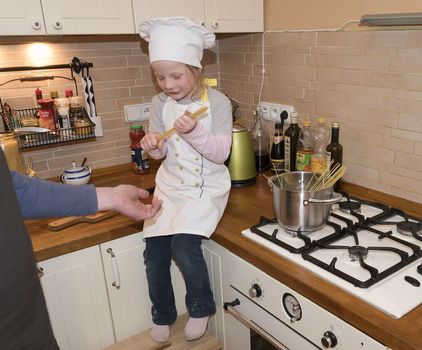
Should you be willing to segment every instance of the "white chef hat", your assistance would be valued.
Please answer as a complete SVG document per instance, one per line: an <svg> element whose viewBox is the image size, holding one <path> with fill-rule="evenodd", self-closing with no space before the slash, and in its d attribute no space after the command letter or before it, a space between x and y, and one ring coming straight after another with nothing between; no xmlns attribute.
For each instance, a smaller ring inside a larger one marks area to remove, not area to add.
<svg viewBox="0 0 422 350"><path fill-rule="evenodd" d="M145 21L139 25L139 35L149 43L149 55L150 63L160 60L166 60L179 62L201 68L202 67L200 62L203 56L203 50L215 46L215 35L200 25L185 17L165 17L161 18L155 18Z"/></svg>

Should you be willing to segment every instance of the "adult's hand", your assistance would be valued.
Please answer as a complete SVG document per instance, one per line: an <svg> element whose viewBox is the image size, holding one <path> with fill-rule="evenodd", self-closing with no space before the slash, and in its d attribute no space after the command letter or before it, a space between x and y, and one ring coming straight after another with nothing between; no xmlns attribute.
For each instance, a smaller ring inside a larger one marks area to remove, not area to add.
<svg viewBox="0 0 422 350"><path fill-rule="evenodd" d="M110 210L114 210L137 221L152 217L162 208L162 201L155 197L152 199L151 204L146 204L141 201L141 199L145 199L149 197L148 191L135 186L122 184L115 187L96 187L98 202L98 211Z"/></svg>

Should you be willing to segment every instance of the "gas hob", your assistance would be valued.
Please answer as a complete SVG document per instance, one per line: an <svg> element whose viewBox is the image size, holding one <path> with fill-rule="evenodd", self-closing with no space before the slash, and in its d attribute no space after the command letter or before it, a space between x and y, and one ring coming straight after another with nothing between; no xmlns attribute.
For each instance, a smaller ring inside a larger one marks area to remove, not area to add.
<svg viewBox="0 0 422 350"><path fill-rule="evenodd" d="M276 220L261 218L260 223L242 232L244 236L307 269L395 318L400 318L422 302L422 221L407 215L403 211L377 203L362 201L343 192L343 199L334 206L326 224L322 229L309 233L287 231L280 227Z"/></svg>

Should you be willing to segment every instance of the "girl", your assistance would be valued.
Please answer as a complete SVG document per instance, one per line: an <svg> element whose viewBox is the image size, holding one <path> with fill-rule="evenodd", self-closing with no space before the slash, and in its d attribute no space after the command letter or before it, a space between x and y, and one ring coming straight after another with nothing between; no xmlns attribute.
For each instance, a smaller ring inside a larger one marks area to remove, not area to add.
<svg viewBox="0 0 422 350"><path fill-rule="evenodd" d="M141 140L141 146L154 159L164 159L157 173L155 194L163 199L163 209L151 220L146 220L144 226L146 248L144 254L149 291L152 304L152 324L151 337L157 342L167 342L170 335L170 326L175 320L177 315L170 275L170 266L172 257L176 261L184 277L186 288L186 303L190 318L185 327L185 337L189 340L199 339L205 332L209 316L215 313L215 304L210 286L206 264L201 249L201 240L211 236L225 209L231 184L228 170L224 164L230 152L232 127L231 106L227 97L218 91L207 87L201 74L203 49L211 47L216 43L214 34L184 17L153 19L140 24L140 34L149 44L149 56L153 73L162 92L152 99L149 133ZM206 105L208 110L197 119L191 117L193 112ZM175 131L162 140L159 136L174 127Z"/></svg>

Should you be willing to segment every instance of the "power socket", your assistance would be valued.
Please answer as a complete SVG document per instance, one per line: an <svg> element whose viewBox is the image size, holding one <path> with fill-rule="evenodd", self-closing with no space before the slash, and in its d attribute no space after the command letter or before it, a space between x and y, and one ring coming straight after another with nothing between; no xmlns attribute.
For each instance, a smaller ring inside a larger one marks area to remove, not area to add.
<svg viewBox="0 0 422 350"><path fill-rule="evenodd" d="M124 106L125 116L125 121L128 123L144 121L148 121L149 119L150 111L151 107L150 103L145 103L141 104L127 105Z"/></svg>
<svg viewBox="0 0 422 350"><path fill-rule="evenodd" d="M269 112L267 113L262 112L263 118L267 120L279 123L281 122L281 114L285 111L287 114L287 119L283 119L285 124L290 124L290 118L291 114L294 110L295 109L291 106L273 103L263 102L262 101L259 105L263 111L264 107Z"/></svg>

